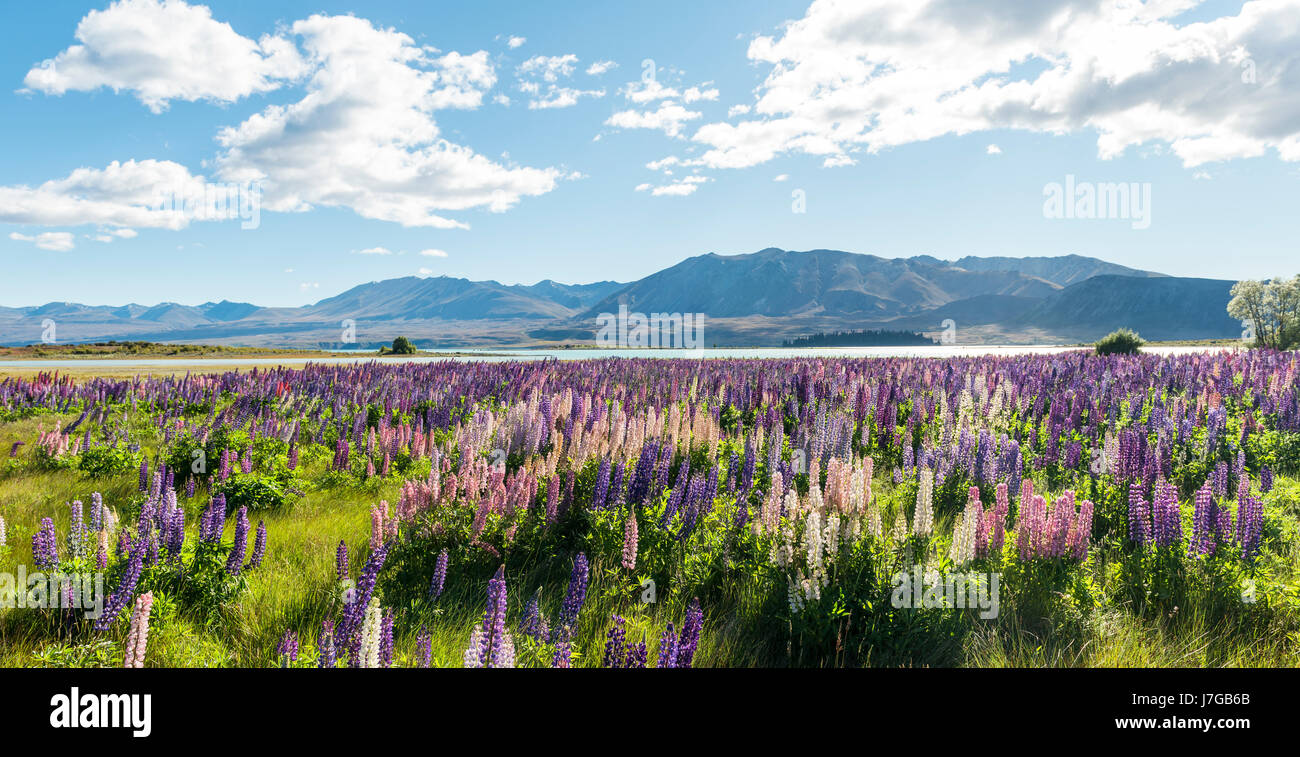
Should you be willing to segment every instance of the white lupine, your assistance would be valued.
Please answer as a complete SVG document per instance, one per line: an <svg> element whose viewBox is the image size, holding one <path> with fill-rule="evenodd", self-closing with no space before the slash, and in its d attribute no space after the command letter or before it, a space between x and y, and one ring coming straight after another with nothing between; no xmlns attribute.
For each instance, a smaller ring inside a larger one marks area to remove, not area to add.
<svg viewBox="0 0 1300 757"><path fill-rule="evenodd" d="M934 473L928 467L921 470L919 480L916 501L914 526L913 531L917 536L929 536L933 528L933 495Z"/></svg>
<svg viewBox="0 0 1300 757"><path fill-rule="evenodd" d="M6 527L4 519L1 515L0 518L0 547L6 546Z"/></svg>
<svg viewBox="0 0 1300 757"><path fill-rule="evenodd" d="M904 541L907 537L909 530L907 518L905 513L900 507L891 535L894 541L899 542Z"/></svg>
<svg viewBox="0 0 1300 757"><path fill-rule="evenodd" d="M868 508L867 515L867 531L874 537L879 538L883 538L883 525L880 510L873 504Z"/></svg>
<svg viewBox="0 0 1300 757"><path fill-rule="evenodd" d="M975 559L977 529L983 514L981 507L972 499L963 513L959 514L954 527L950 556L954 564L962 565Z"/></svg>
<svg viewBox="0 0 1300 757"><path fill-rule="evenodd" d="M838 554L839 548L841 519L837 513L832 513L827 518L826 524L824 528L822 540L825 555L828 561Z"/></svg>
<svg viewBox="0 0 1300 757"><path fill-rule="evenodd" d="M813 509L808 514L804 524L803 543L803 550L807 564L814 570L822 566L823 536L819 510Z"/></svg>
<svg viewBox="0 0 1300 757"><path fill-rule="evenodd" d="M361 632L361 667L370 668L379 668L380 640L382 620L378 597L372 597L366 611Z"/></svg>

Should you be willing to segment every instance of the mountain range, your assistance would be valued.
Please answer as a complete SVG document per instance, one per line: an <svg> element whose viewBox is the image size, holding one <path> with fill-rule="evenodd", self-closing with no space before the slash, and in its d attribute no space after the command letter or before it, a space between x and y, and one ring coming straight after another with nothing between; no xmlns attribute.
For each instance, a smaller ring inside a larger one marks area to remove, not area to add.
<svg viewBox="0 0 1300 757"><path fill-rule="evenodd" d="M1064 343L1093 340L1119 327L1133 328L1150 340L1238 337L1241 326L1225 313L1232 281L1169 276L1079 255L1044 257L965 257L950 262L925 255L895 259L835 250L791 251L771 248L748 254L694 256L636 281L568 284L547 280L528 286L448 277L408 277L367 283L303 307L266 307L226 300L193 306L168 302L151 305L96 306L54 302L32 307L0 307L0 345L39 343L48 321L54 321L57 342L125 340L309 347L345 347L347 320L353 325L357 347L374 347L402 334L425 348L535 346L563 343L592 344L601 314L620 312L705 314L704 343L722 346L773 346L789 338L822 331L874 328L905 329L936 333L953 321L958 343Z"/></svg>

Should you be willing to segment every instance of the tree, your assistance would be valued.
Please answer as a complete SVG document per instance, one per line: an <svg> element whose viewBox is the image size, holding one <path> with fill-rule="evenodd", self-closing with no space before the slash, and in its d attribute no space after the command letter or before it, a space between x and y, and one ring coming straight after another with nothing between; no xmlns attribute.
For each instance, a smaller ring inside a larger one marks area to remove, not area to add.
<svg viewBox="0 0 1300 757"><path fill-rule="evenodd" d="M1243 337L1254 337L1253 346L1283 350L1295 347L1300 343L1300 275L1290 279L1278 277L1268 281L1243 280L1236 283L1231 290L1232 298L1227 307L1228 314L1234 318L1241 320L1245 329Z"/></svg>
<svg viewBox="0 0 1300 757"><path fill-rule="evenodd" d="M1146 343L1137 333L1129 329L1121 328L1104 337L1095 344L1095 348L1098 355L1109 355L1116 354L1131 355L1139 353L1139 348Z"/></svg>
<svg viewBox="0 0 1300 757"><path fill-rule="evenodd" d="M399 336L393 340L391 351L392 354L405 355L414 354L418 351L405 336Z"/></svg>

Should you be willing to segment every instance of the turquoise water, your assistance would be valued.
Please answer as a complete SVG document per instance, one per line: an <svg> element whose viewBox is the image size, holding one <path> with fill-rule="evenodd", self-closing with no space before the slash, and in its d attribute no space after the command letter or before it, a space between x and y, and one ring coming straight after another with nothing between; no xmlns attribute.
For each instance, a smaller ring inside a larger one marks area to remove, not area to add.
<svg viewBox="0 0 1300 757"><path fill-rule="evenodd" d="M600 359L611 357L662 359L679 358L702 359L773 358L849 358L916 357L944 358L989 355L1051 354L1087 348L1054 346L998 345L936 345L918 346L815 348L716 348L694 349L521 349L517 350L483 349L461 350L450 356L422 356L384 357L382 362L432 362L446 360L473 362L500 362L512 360L538 360L550 358L562 360ZM298 364L309 360L280 357L260 358L155 358L14 360L0 361L0 368L47 368L153 366L198 366L211 367L272 366L282 364ZM1145 348L1145 352L1166 355L1235 349L1228 347L1157 346ZM376 358L372 352L358 352L355 357L312 358L310 362L326 364L347 364Z"/></svg>

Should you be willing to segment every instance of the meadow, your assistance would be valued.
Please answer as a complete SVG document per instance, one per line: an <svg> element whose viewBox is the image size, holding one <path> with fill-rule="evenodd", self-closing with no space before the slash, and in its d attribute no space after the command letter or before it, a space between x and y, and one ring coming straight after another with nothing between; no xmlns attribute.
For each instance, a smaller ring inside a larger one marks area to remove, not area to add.
<svg viewBox="0 0 1300 757"><path fill-rule="evenodd" d="M1296 352L1245 351L1102 357L1088 352L963 358L638 360L315 364L217 373L123 377L37 372L0 379L0 573L13 587L0 610L0 666L593 667L1294 666L1300 663L1300 398ZM79 609L79 586L62 576L103 576L103 613L96 619ZM19 573L58 576L39 597L14 582ZM972 582L970 595L940 591L958 578ZM996 596L994 612L962 598Z"/></svg>

